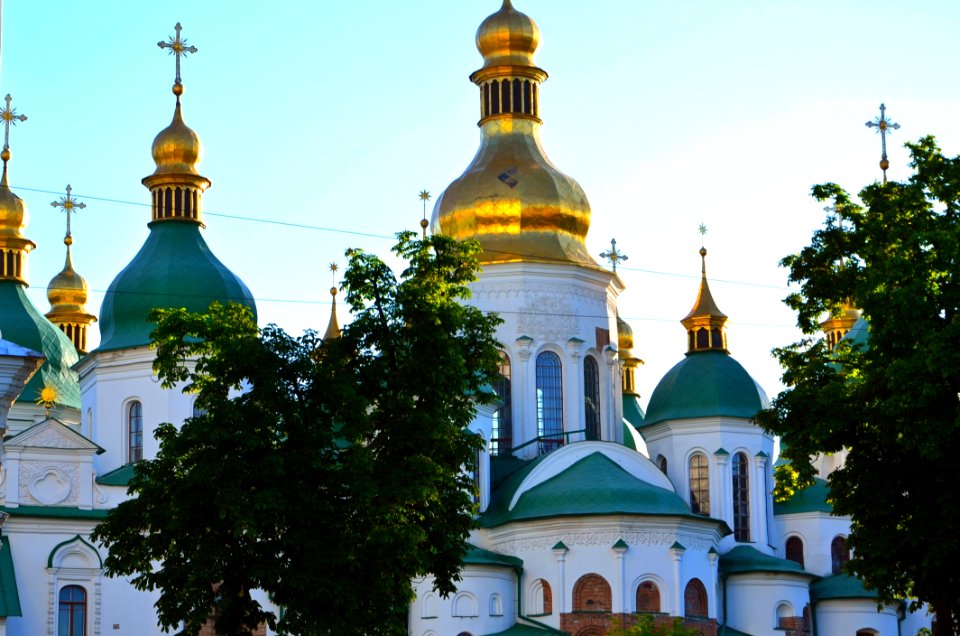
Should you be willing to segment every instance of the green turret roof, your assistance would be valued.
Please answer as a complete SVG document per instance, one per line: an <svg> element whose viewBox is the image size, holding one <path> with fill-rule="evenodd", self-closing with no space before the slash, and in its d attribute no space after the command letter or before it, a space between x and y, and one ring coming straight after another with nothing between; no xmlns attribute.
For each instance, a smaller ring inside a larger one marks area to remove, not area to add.
<svg viewBox="0 0 960 636"><path fill-rule="evenodd" d="M109 287L103 303L100 316L101 342L97 352L148 345L155 324L147 321L150 311L155 308L183 308L195 312L205 311L212 302L238 302L247 306L257 315L252 294L241 280L219 261L206 244L196 223L163 221L151 224L148 238L136 256L117 276Z"/></svg>
<svg viewBox="0 0 960 636"><path fill-rule="evenodd" d="M81 404L80 393L77 375L71 368L78 360L76 349L64 333L39 312L27 296L24 285L14 280L2 280L0 284L0 334L6 340L43 354L46 360L21 393L18 402L35 402L43 386L53 386L57 392L57 402L62 406L79 409Z"/></svg>
<svg viewBox="0 0 960 636"><path fill-rule="evenodd" d="M863 599L876 600L878 596L876 591L867 590L860 579L847 574L838 574L822 578L813 583L810 588L810 595L814 603L824 600L849 599Z"/></svg>
<svg viewBox="0 0 960 636"><path fill-rule="evenodd" d="M477 547L473 544L467 543L467 552L464 556L463 561L464 565L483 565L508 568L520 572L523 568L523 561L516 557L505 555Z"/></svg>
<svg viewBox="0 0 960 636"><path fill-rule="evenodd" d="M827 500L829 493L829 484L823 479L815 478L813 485L795 492L786 502L774 502L774 515L781 515L814 512L832 513L833 507Z"/></svg>
<svg viewBox="0 0 960 636"><path fill-rule="evenodd" d="M740 545L720 556L719 567L721 572L725 574L752 573L758 572L780 574L791 574L808 577L812 579L817 576L806 571L803 567L793 561L778 558L761 552L752 546Z"/></svg>
<svg viewBox="0 0 960 636"><path fill-rule="evenodd" d="M769 407L769 401L764 391L738 362L724 351L707 350L690 353L666 374L652 393L643 426L648 427L661 421L723 416L752 419L760 410Z"/></svg>

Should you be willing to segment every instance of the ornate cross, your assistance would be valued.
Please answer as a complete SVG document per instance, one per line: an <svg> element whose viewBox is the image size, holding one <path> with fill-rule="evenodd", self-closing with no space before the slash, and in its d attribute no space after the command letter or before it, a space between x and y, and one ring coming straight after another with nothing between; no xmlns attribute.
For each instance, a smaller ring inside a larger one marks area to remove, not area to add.
<svg viewBox="0 0 960 636"><path fill-rule="evenodd" d="M16 125L17 121L22 122L28 119L26 115L17 114L17 110L11 107L12 96L8 93L5 97L5 107L0 113L0 118L2 118L4 127L4 140L3 151L5 156L3 160L5 163L9 158L9 134L11 125Z"/></svg>
<svg viewBox="0 0 960 636"><path fill-rule="evenodd" d="M72 187L68 184L66 187L66 196L61 196L58 201L51 202L50 206L57 208L62 208L66 212L67 220L67 228L65 240L71 239L71 213L75 212L86 207L86 204L78 201L72 197Z"/></svg>
<svg viewBox="0 0 960 636"><path fill-rule="evenodd" d="M701 223L698 228L698 231L701 236L701 243L703 243L703 239L708 231L706 225L703 223Z"/></svg>
<svg viewBox="0 0 960 636"><path fill-rule="evenodd" d="M881 135L882 143L882 156L879 164L883 172L883 183L887 182L886 172L889 166L886 150L886 135L888 130L898 130L901 126L897 123L893 123L885 117L885 104L880 104L880 116L873 121L867 122L865 125L870 128L876 128Z"/></svg>
<svg viewBox="0 0 960 636"><path fill-rule="evenodd" d="M162 49L170 49L170 54L175 55L176 59L176 72L175 85L181 85L180 66L181 56L196 53L198 49L194 46L187 46L187 39L181 39L181 25L179 22L175 25L176 37L168 36L168 42L161 41L156 44Z"/></svg>
<svg viewBox="0 0 960 636"><path fill-rule="evenodd" d="M600 257L608 260L612 265L613 272L616 272L617 268L617 264L628 260L628 256L620 252L617 248L615 239L611 239L611 249L600 254Z"/></svg>
<svg viewBox="0 0 960 636"><path fill-rule="evenodd" d="M429 224L426 218L426 206L431 197L430 193L425 189L419 192L419 197L423 204L423 217L420 223L422 230L424 240L426 237L426 230Z"/></svg>

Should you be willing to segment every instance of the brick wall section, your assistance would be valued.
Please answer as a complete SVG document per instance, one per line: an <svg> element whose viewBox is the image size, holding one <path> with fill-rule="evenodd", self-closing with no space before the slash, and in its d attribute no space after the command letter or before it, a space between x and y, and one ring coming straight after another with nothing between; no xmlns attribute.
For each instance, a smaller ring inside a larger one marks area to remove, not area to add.
<svg viewBox="0 0 960 636"><path fill-rule="evenodd" d="M660 612L660 596L659 591L656 585L649 581L647 581L638 586L636 594L636 610L643 612Z"/></svg>
<svg viewBox="0 0 960 636"><path fill-rule="evenodd" d="M593 612L608 612L612 610L612 595L610 586L604 578L596 574L587 574L580 578L575 585L573 591L573 611L578 612L582 611Z"/></svg>
<svg viewBox="0 0 960 636"><path fill-rule="evenodd" d="M810 632L808 625L808 623L803 616L797 616L793 617L780 618L780 623L778 627L785 630L784 636L809 636Z"/></svg>
<svg viewBox="0 0 960 636"><path fill-rule="evenodd" d="M568 633L572 636L593 636L594 634L605 635L610 625L611 616L616 616L626 628L633 626L637 620L637 614L622 614L614 615L605 612L601 613L574 612L560 615L560 630ZM711 619L697 619L685 618L683 622L684 626L698 630L699 636L717 636L718 630L718 625L716 621ZM656 621L658 625L671 625L675 618L666 614L657 616Z"/></svg>
<svg viewBox="0 0 960 636"><path fill-rule="evenodd" d="M550 584L546 580L542 580L543 596L543 614L552 614L552 590Z"/></svg>

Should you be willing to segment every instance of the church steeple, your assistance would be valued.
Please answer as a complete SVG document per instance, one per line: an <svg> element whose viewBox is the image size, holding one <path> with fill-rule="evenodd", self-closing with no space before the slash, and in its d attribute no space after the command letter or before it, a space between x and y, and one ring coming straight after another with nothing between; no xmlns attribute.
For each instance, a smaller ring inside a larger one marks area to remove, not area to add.
<svg viewBox="0 0 960 636"><path fill-rule="evenodd" d="M0 280L12 280L27 286L25 255L37 246L22 234L28 218L26 205L8 186L8 163L11 157L9 145L10 127L26 120L26 116L18 113L11 105L12 98L8 93L5 98L5 105L0 114L4 127L4 143L0 157L3 163L2 177L0 177Z"/></svg>
<svg viewBox="0 0 960 636"><path fill-rule="evenodd" d="M156 166L155 172L141 181L150 190L152 197L152 222L165 221L190 222L202 225L202 203L204 191L211 185L210 181L198 173L197 168L202 159L203 147L199 136L185 124L182 114L181 99L184 89L180 76L180 58L198 50L195 46L187 46L187 41L181 38L181 26L178 22L175 27L177 37L170 37L167 42L158 42L159 48L168 48L176 58L176 76L172 91L176 98L175 110L171 124L157 135L152 146L152 153Z"/></svg>
<svg viewBox="0 0 960 636"><path fill-rule="evenodd" d="M688 334L688 354L700 351L711 350L727 351L727 343L726 324L728 317L720 311L710 291L706 274L705 259L708 251L702 247L699 252L702 260L702 276L698 295L693 307L686 317L681 321Z"/></svg>
<svg viewBox="0 0 960 636"><path fill-rule="evenodd" d="M334 285L330 288L331 300L331 312L329 322L323 340L339 339L341 334L336 311L336 295L338 291L336 285L335 278L338 267L336 263L330 263L330 270L334 279Z"/></svg>

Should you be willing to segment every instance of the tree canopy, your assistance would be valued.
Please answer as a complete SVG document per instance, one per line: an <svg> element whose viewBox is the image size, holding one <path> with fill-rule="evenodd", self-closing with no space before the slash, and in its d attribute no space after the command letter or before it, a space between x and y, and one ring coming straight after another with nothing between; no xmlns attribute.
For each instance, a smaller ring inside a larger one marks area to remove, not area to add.
<svg viewBox="0 0 960 636"><path fill-rule="evenodd" d="M110 550L104 566L110 576L130 576L137 589L159 590L158 621L162 627L193 635L212 617L218 634L247 635L264 622L283 632L302 634L406 634L405 612L412 595L411 578L432 573L440 593L452 592L466 547L465 540L475 522L474 485L470 471L483 442L468 429L478 404L494 399L489 387L500 359L493 335L499 319L462 303L477 269L478 245L435 236L420 241L404 232L394 250L407 264L399 279L377 256L351 250L342 286L354 319L336 339L323 340L312 332L294 338L275 326L258 329L249 311L240 305L213 306L203 315L168 309L156 313L154 369L164 386L196 394L197 413L179 426L164 423L155 431L161 445L156 458L138 462L128 490L133 497L114 509L92 535ZM250 593L264 590L283 611L273 616Z"/></svg>
<svg viewBox="0 0 960 636"><path fill-rule="evenodd" d="M932 605L937 614L937 634L951 634L960 612L960 499L960 294L960 158L945 157L931 136L908 145L913 173L906 182L873 183L860 191L861 206L837 184L815 185L812 196L831 205L824 226L813 234L811 245L781 261L790 270L789 279L801 287L785 300L796 311L805 340L774 351L784 368L783 382L787 387L759 417L760 425L781 437L789 469L778 474L779 494L811 484L815 472L809 460L818 454L848 450L844 465L829 476L833 512L853 518L849 543L854 555L847 567L888 602L909 597ZM859 307L868 330L866 342L847 337L833 350L817 333L820 321L827 313L837 315L847 302Z"/></svg>

